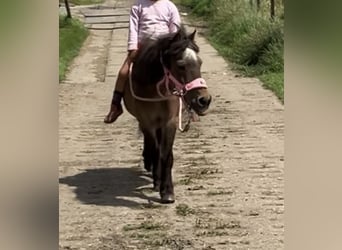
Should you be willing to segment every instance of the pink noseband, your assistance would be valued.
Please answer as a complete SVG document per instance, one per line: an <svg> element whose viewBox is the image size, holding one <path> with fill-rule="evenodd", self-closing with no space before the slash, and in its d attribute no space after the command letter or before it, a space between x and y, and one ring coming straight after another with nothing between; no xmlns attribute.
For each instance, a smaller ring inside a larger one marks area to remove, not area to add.
<svg viewBox="0 0 342 250"><path fill-rule="evenodd" d="M207 86L205 80L202 78L198 78L194 80L189 83L187 83L184 87L186 91L189 91L193 89L200 88L207 88Z"/></svg>
<svg viewBox="0 0 342 250"><path fill-rule="evenodd" d="M188 83L184 84L183 84L176 79L168 69L164 66L164 76L157 84L157 90L159 95L162 96L166 96L161 94L160 89L160 88L163 84L167 92L166 95L172 95L183 96L187 93L185 92L198 88L207 88L206 81L202 78L198 78ZM170 85L171 81L174 85L175 91L171 93L170 89Z"/></svg>

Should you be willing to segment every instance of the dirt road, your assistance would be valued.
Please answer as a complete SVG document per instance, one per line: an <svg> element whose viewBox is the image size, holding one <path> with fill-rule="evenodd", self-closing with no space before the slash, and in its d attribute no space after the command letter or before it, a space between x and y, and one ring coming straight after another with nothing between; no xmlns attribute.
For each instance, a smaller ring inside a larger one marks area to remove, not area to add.
<svg viewBox="0 0 342 250"><path fill-rule="evenodd" d="M190 132L177 134L174 148L175 160L173 171L174 175L176 202L170 205L162 205L153 201L159 194L151 191L151 176L144 171L141 162L142 139L139 135L135 119L125 112L116 123L109 125L102 123L108 108L117 72L125 56L127 31L124 27L130 1L113 0L106 2L106 6L117 7L111 10L105 8L101 10L87 9L82 13L95 14L113 12L120 14L113 18L114 23L101 24L101 17L97 17L97 24L88 25L94 28L113 27L113 30L92 30L80 54L75 60L65 80L60 86L60 198L60 249L114 250L137 249L258 249L267 250L284 249L284 135L283 106L271 92L262 88L258 79L237 76L203 37L197 37L197 42L201 50L200 55L203 60L203 76L207 81L214 99L211 108L211 113L192 125ZM90 16L85 21L94 22Z"/></svg>

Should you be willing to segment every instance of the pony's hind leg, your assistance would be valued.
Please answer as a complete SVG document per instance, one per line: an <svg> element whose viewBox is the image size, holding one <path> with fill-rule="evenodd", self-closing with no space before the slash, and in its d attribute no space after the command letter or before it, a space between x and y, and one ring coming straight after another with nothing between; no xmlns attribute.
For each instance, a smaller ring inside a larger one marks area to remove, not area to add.
<svg viewBox="0 0 342 250"><path fill-rule="evenodd" d="M162 203L173 203L175 200L174 195L174 191L172 178L173 156L173 145L175 137L176 129L176 125L172 124L167 127L162 129L162 135L160 147L160 155L161 177L161 181L160 194Z"/></svg>

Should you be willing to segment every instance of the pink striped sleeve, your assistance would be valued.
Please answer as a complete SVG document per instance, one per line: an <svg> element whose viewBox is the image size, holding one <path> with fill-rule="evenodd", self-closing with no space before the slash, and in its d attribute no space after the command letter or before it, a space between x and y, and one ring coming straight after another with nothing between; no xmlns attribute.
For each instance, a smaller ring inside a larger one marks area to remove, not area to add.
<svg viewBox="0 0 342 250"><path fill-rule="evenodd" d="M138 39L139 13L139 8L138 4L136 4L132 6L130 14L129 26L128 43L128 50L136 50L138 47Z"/></svg>
<svg viewBox="0 0 342 250"><path fill-rule="evenodd" d="M172 34L173 33L177 32L180 27L181 23L181 20L179 12L176 6L170 0L170 9L171 13L170 18L171 16L169 23L169 30Z"/></svg>

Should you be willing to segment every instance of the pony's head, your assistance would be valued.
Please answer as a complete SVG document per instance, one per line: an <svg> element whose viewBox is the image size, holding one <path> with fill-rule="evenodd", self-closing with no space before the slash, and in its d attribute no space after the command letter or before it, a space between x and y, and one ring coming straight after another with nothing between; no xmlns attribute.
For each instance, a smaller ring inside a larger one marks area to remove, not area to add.
<svg viewBox="0 0 342 250"><path fill-rule="evenodd" d="M209 107L211 101L211 97L208 91L205 81L201 76L201 71L202 59L198 56L199 48L194 41L196 30L191 34L187 34L184 27L180 27L178 31L174 34L170 34L160 37L156 40L152 40L148 38L142 42L142 47L138 51L137 57L133 67L133 74L132 78L139 83L139 87L145 84L149 85L167 81L175 86L166 85L172 89L174 87L178 90L182 90L183 97L188 106L194 110L198 115L205 115Z"/></svg>
<svg viewBox="0 0 342 250"><path fill-rule="evenodd" d="M174 80L183 85L185 94L184 97L186 103L199 115L205 115L209 107L212 98L208 91L205 81L201 76L201 71L202 59L198 56L199 48L194 41L196 30L190 35L186 34L184 28L180 28L179 31L170 38L163 47L161 56L164 66L171 74Z"/></svg>

